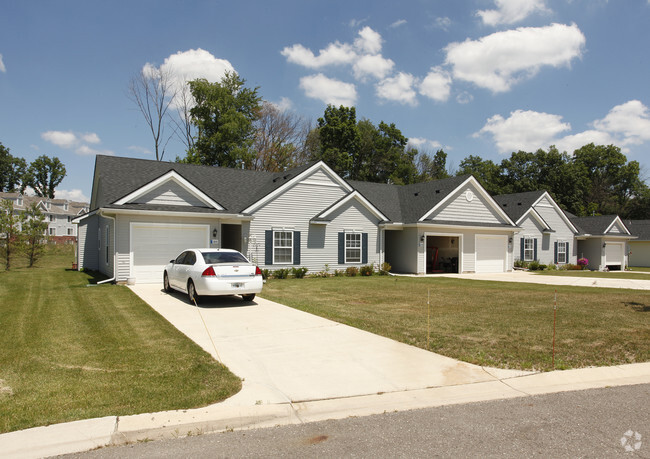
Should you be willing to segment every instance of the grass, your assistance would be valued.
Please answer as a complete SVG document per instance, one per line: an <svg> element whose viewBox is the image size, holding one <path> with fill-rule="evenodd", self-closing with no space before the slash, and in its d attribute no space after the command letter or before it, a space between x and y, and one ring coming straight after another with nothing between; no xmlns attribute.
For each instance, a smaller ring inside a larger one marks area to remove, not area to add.
<svg viewBox="0 0 650 459"><path fill-rule="evenodd" d="M96 281L92 274L69 270L73 259L72 250L69 246L51 251L35 268L21 267L18 259L9 272L0 271L0 402L0 433L55 423L111 415L121 415L204 406L227 398L240 390L242 381L234 375L176 329L125 287L112 285L85 286Z"/></svg>
<svg viewBox="0 0 650 459"><path fill-rule="evenodd" d="M267 281L263 293L264 297L317 315L428 350L475 364L505 368L552 370L553 307L555 289L558 296L555 368L563 369L650 361L650 292L632 290L561 287L531 284L491 282L444 278L418 278L373 276L363 278L359 277L311 278ZM430 292L430 308L427 307L427 292Z"/></svg>
<svg viewBox="0 0 650 459"><path fill-rule="evenodd" d="M650 280L650 275L639 272L636 273L627 271L622 272L618 271L605 272L601 271L577 270L544 270L542 271L534 271L535 274L542 275L570 277L599 278L627 279Z"/></svg>
<svg viewBox="0 0 650 459"><path fill-rule="evenodd" d="M631 271L642 272L646 272L650 273L650 267L631 267L629 268Z"/></svg>

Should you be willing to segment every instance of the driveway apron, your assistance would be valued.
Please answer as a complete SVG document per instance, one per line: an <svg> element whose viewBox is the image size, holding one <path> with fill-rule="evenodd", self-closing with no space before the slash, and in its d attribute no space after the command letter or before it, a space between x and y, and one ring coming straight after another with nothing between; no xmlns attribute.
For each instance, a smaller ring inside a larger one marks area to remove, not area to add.
<svg viewBox="0 0 650 459"><path fill-rule="evenodd" d="M243 302L239 297L207 298L197 307L188 303L187 296L175 293L166 294L158 284L131 285L133 291L177 328L243 380L243 390L225 403L240 405L311 401L490 381L522 375L526 372L488 369L458 361L278 304L258 297L252 302Z"/></svg>

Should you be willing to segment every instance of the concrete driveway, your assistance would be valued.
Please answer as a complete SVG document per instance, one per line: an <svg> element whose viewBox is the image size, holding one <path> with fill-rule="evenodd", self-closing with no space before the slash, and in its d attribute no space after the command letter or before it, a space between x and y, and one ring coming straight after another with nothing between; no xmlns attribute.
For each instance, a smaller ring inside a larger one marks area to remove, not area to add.
<svg viewBox="0 0 650 459"><path fill-rule="evenodd" d="M484 368L461 362L303 312L257 297L254 302L244 302L238 297L212 298L200 303L198 308L188 302L186 296L176 293L166 294L159 285L131 285L132 290L182 332L243 379L243 390L224 404L245 405L312 401L491 381L528 374L526 372Z"/></svg>

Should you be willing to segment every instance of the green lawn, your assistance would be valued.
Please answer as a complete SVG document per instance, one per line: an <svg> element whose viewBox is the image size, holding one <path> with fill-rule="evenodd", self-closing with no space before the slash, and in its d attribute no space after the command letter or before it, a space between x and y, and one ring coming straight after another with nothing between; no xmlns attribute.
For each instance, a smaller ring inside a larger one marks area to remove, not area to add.
<svg viewBox="0 0 650 459"><path fill-rule="evenodd" d="M241 389L240 380L172 326L126 287L112 285L86 286L95 280L91 274L69 270L73 257L70 245L64 253L58 250L41 261L36 268L17 267L8 272L0 271L0 407L0 433L66 421L113 415L121 415L204 406L227 398Z"/></svg>
<svg viewBox="0 0 650 459"><path fill-rule="evenodd" d="M650 268L648 267L630 267L629 269L632 271L642 272L646 272L650 273Z"/></svg>
<svg viewBox="0 0 650 459"><path fill-rule="evenodd" d="M534 271L535 274L544 275L570 277L601 278L620 279L627 279L650 280L650 274L645 274L642 272L631 272L627 271L623 272L619 271L604 272L600 271L578 270L544 270L542 271Z"/></svg>
<svg viewBox="0 0 650 459"><path fill-rule="evenodd" d="M552 370L553 309L554 292L557 288L556 368L562 369L650 361L650 292L628 290L563 287L529 284L478 281L446 278L420 278L374 276L349 278L345 277L268 280L262 295L266 298L352 326L471 363L506 368ZM430 307L426 306L428 291L430 295Z"/></svg>

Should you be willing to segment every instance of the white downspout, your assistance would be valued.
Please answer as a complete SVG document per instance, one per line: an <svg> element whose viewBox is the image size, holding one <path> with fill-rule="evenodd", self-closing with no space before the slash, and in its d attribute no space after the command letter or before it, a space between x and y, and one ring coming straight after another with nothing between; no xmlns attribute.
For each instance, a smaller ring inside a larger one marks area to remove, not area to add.
<svg viewBox="0 0 650 459"><path fill-rule="evenodd" d="M117 266L116 261L116 221L115 217L110 217L112 216L105 215L100 210L99 215L105 218L111 219L113 222L113 277L96 283L98 285L106 283L115 281L116 277Z"/></svg>

